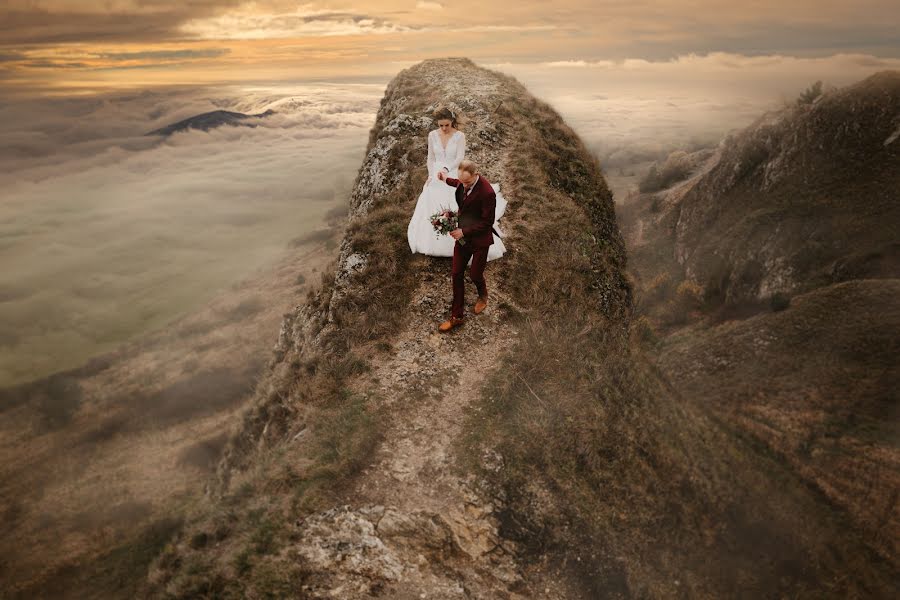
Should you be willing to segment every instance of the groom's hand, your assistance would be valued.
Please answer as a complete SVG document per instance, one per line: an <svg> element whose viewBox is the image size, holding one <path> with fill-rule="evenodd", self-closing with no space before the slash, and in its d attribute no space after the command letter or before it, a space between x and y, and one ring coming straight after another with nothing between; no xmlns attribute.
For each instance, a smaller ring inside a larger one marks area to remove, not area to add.
<svg viewBox="0 0 900 600"><path fill-rule="evenodd" d="M451 231L449 234L453 239L458 240L463 237L463 233L461 229L457 228L457 229Z"/></svg>

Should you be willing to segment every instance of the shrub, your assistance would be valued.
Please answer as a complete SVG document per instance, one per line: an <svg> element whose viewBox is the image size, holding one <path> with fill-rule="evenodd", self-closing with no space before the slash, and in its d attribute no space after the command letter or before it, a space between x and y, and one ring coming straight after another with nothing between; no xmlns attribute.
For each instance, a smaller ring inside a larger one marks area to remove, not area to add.
<svg viewBox="0 0 900 600"><path fill-rule="evenodd" d="M692 312L700 308L703 304L703 291L702 287L691 281L682 281L676 290L674 296L668 303L665 311L666 321L671 325L680 324L685 323Z"/></svg>
<svg viewBox="0 0 900 600"><path fill-rule="evenodd" d="M65 375L59 374L52 376L45 380L38 392L37 410L41 417L43 425L48 429L53 430L61 428L69 423L82 403L83 395L80 383L75 379Z"/></svg>
<svg viewBox="0 0 900 600"><path fill-rule="evenodd" d="M683 305L689 310L694 310L702 307L703 295L703 290L701 286L692 281L687 280L680 283L676 291L676 300Z"/></svg>
<svg viewBox="0 0 900 600"><path fill-rule="evenodd" d="M671 277L668 272L663 272L656 275L648 284L645 291L646 298L650 301L658 301L663 299L671 294L673 282Z"/></svg>
<svg viewBox="0 0 900 600"><path fill-rule="evenodd" d="M648 172L645 176L639 183L639 191L642 193L649 193L657 191L660 189L659 182L660 177L656 162L650 168Z"/></svg>
<svg viewBox="0 0 900 600"><path fill-rule="evenodd" d="M770 306L773 312L778 312L782 311L786 309L790 306L790 297L786 294L782 292L775 292L770 298Z"/></svg>
<svg viewBox="0 0 900 600"><path fill-rule="evenodd" d="M632 323L632 334L634 339L640 344L646 346L651 346L656 344L659 340L654 327L650 319L645 316L641 316Z"/></svg>
<svg viewBox="0 0 900 600"><path fill-rule="evenodd" d="M822 95L822 87L823 85L821 80L817 81L801 93L797 100L797 105L808 105L814 103L817 98Z"/></svg>
<svg viewBox="0 0 900 600"><path fill-rule="evenodd" d="M205 532L199 532L191 537L189 544L192 549L198 549L206 547L209 541L209 535Z"/></svg>
<svg viewBox="0 0 900 600"><path fill-rule="evenodd" d="M686 152L680 150L670 153L661 167L657 167L656 163L653 164L647 174L639 183L639 190L643 193L650 193L665 189L680 181L684 180L690 175L691 169L691 163Z"/></svg>
<svg viewBox="0 0 900 600"><path fill-rule="evenodd" d="M227 311L225 315L229 322L239 321L255 315L265 309L265 304L259 296L255 296L242 301L237 305Z"/></svg>

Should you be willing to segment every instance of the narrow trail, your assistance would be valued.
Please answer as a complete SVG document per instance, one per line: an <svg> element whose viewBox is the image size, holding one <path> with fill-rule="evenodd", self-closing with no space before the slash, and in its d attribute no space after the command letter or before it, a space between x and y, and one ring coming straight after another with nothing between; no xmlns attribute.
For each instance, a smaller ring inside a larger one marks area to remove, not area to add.
<svg viewBox="0 0 900 600"><path fill-rule="evenodd" d="M346 503L305 519L298 552L322 571L308 591L322 598L509 598L571 598L562 582L523 572L516 559L516 545L500 537L492 503L478 494L478 482L469 474L459 473L452 461L452 446L462 433L464 423L486 379L516 338L516 331L505 325L497 306L508 299L487 271L491 305L480 316L471 314L474 286L467 284L468 323L448 334L438 334L436 327L447 311L450 260L429 258L404 331L398 333L393 359L380 365L372 376L381 386L376 399L392 418L372 466L361 475Z"/></svg>
<svg viewBox="0 0 900 600"><path fill-rule="evenodd" d="M465 420L476 407L483 384L515 341L517 331L502 319L501 303L512 304L490 262L486 271L490 306L480 316L471 312L477 292L466 275L466 324L442 335L436 327L447 316L450 299L450 259L419 256L415 264L420 270L420 284L407 308L408 318L394 339L394 350L389 360L377 366L366 384L375 386L379 393L368 400L388 420L383 443L343 504L305 518L298 528L302 535L295 549L316 571L304 591L313 598L480 599L573 598L565 583L544 572L526 572L517 560L516 544L501 537L493 503L480 495L478 482L472 474L460 473L453 460L453 447L462 434ZM491 160L495 172L502 173L507 153L477 153L476 160ZM507 232L515 227L514 209L501 221Z"/></svg>

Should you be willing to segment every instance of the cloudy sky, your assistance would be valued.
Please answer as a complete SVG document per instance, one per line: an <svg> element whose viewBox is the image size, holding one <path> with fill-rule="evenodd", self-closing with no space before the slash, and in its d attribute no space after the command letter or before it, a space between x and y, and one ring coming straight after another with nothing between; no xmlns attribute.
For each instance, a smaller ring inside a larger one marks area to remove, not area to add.
<svg viewBox="0 0 900 600"><path fill-rule="evenodd" d="M900 11L895 0L860 0L853 2L826 0L758 0L738 3L710 0L520 0L514 2L391 0L297 2L280 0L79 0L5 0L0 6L0 86L17 90L100 85L131 86L164 83L202 83L349 76L382 77L396 72L403 65L430 57L464 54L480 63L544 63L640 60L667 61L683 56L717 52L749 57L821 57L839 54L861 57L900 58Z"/></svg>

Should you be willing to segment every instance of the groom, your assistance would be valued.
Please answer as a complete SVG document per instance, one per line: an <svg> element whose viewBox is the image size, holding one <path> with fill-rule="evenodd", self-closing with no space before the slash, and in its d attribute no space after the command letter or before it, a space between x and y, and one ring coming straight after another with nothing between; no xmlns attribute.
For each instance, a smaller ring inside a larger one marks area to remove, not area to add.
<svg viewBox="0 0 900 600"><path fill-rule="evenodd" d="M447 332L464 323L464 271L471 257L472 263L469 274L478 291L478 298L474 307L474 313L479 314L486 308L488 296L484 274L489 248L494 243L492 228L495 219L496 195L489 181L478 173L478 166L470 160L462 160L458 166L459 179L449 178L442 172L437 173L439 179L456 188L456 197L458 208L458 228L449 233L455 239L452 269L453 298L450 318L439 326L439 331Z"/></svg>

